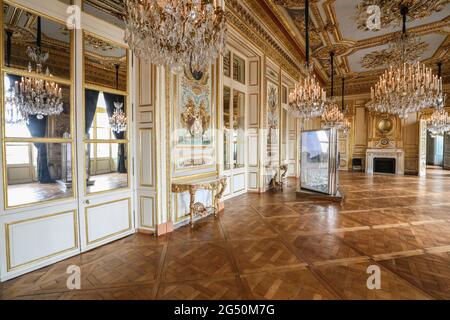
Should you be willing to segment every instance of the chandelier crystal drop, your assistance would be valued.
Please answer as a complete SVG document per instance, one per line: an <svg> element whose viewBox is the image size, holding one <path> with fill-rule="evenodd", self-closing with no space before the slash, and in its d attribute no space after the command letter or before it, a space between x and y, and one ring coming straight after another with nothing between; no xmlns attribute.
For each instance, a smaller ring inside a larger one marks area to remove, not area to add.
<svg viewBox="0 0 450 320"><path fill-rule="evenodd" d="M62 90L57 83L50 81L33 77L23 76L20 81L16 81L9 90L9 96L6 102L7 107L6 116L6 121L9 123L27 122L30 116L35 116L40 120L47 116L60 115L63 110ZM43 67L49 57L48 52L43 52L41 48L41 21L38 17L37 38L37 46L33 48L28 46L27 50L27 54L30 60L28 67L28 72L51 78L51 75L48 68L43 73ZM36 66L33 72L32 63Z"/></svg>
<svg viewBox="0 0 450 320"><path fill-rule="evenodd" d="M306 37L305 35L306 43L306 78L295 84L295 87L293 91L289 96L289 113L294 117L307 119L319 117L323 114L325 108L326 96L326 92L320 87L319 83L316 79L313 70L313 64L310 64L309 59L309 1L305 0L305 23Z"/></svg>
<svg viewBox="0 0 450 320"><path fill-rule="evenodd" d="M113 132L119 133L124 132L127 130L127 118L123 110L123 103L119 102L114 102L115 110L113 114L110 118L110 126Z"/></svg>
<svg viewBox="0 0 450 320"><path fill-rule="evenodd" d="M224 50L226 39L226 18L224 10L217 4L217 0L163 0L125 0L125 40L138 57L150 61L154 64L168 66L175 72L182 72L185 66L189 66L194 77L208 70L209 67Z"/></svg>
<svg viewBox="0 0 450 320"><path fill-rule="evenodd" d="M432 70L419 62L412 63L405 60L403 53L403 63L400 65L392 65L380 76L379 80L371 90L371 100L367 105L368 109L374 112L386 113L398 116L403 119L407 118L409 113L413 113L429 107L434 106L438 98L442 92L442 79L432 74ZM408 11L406 7L402 7L403 23L403 33L400 42L406 40L406 16ZM407 42L400 45L405 54L407 49Z"/></svg>

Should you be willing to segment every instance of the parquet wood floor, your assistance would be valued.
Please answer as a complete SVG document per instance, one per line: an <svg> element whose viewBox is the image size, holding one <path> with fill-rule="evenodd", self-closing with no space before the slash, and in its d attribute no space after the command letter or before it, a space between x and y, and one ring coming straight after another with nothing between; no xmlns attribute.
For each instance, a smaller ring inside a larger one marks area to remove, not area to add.
<svg viewBox="0 0 450 320"><path fill-rule="evenodd" d="M0 299L167 299L178 300L211 299L217 300L230 299L450 299L450 176L435 172L427 178L386 176L369 176L358 173L342 173L341 187L346 199L343 204L307 200L296 194L294 181L283 191L244 195L227 202L225 210L217 220L211 217L197 223L194 229L184 227L167 236L158 238L147 235L137 234L10 281L0 284ZM77 265L81 267L82 290L71 291L66 288L66 268L71 265ZM368 277L367 268L376 265L381 269L381 290L369 290L366 285Z"/></svg>

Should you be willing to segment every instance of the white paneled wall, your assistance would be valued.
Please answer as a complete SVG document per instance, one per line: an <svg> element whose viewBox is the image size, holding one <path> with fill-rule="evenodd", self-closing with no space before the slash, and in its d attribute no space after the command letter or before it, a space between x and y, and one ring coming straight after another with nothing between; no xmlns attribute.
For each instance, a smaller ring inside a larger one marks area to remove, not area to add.
<svg viewBox="0 0 450 320"><path fill-rule="evenodd" d="M145 61L138 61L137 66L138 70L137 75L138 89L136 114L137 132L137 159L136 164L137 168L136 173L137 188L138 220L137 224L139 229L154 232L158 223L157 215L156 170L156 144L155 111L155 100L156 92L155 88L156 74L156 68Z"/></svg>
<svg viewBox="0 0 450 320"><path fill-rule="evenodd" d="M131 199L127 199L117 200L97 205L86 207L85 211L86 241L88 246L107 240L117 235L125 233L132 230L132 222Z"/></svg>
<svg viewBox="0 0 450 320"><path fill-rule="evenodd" d="M248 187L248 191L253 192L259 192L259 163L260 148L259 144L260 140L259 136L260 132L259 125L260 125L261 105L261 86L260 88L261 80L260 73L261 64L259 56L254 58L250 59L249 66L249 81L248 90L249 94L248 103L248 128L247 132L248 154L248 162L247 164L248 168L247 173Z"/></svg>

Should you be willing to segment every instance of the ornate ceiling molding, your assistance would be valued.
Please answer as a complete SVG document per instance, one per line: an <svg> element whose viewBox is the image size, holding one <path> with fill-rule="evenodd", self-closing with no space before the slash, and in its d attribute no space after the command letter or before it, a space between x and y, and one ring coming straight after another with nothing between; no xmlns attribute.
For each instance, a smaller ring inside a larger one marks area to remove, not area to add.
<svg viewBox="0 0 450 320"><path fill-rule="evenodd" d="M408 5L408 17L412 20L422 19L428 17L434 13L442 11L446 5L450 3L450 0L411 0L407 1L403 0L362 0L357 7L357 26L359 30L368 31L366 24L366 22L369 17L367 11L367 7L371 5L377 5L381 10L381 28L386 28L393 25L396 26L400 26L402 21L401 6L404 4Z"/></svg>
<svg viewBox="0 0 450 320"><path fill-rule="evenodd" d="M336 51L336 72L339 77L345 75L348 94L369 92L372 84L377 81L378 77L383 70L379 69L361 72L352 72L348 57L353 54L363 49L369 49L384 45L398 37L398 31L374 37L367 31L368 37L357 41L345 39L342 35L341 27L336 14L336 0L326 0L322 1L312 0L310 4L310 10L312 14L313 32L317 38L320 38L323 44L313 52L320 69L326 80L329 80L329 63L327 56L331 50ZM439 34L447 36L441 46L434 52L433 56L423 61L432 68L439 61L444 62L444 82L450 82L450 58L450 45L449 41L450 33L450 15L441 20L411 28L408 31L418 36L433 34ZM304 46L303 36L301 32L303 23L302 14L292 14L293 11L302 11L304 7L304 0L265 0L272 3L273 11L283 23L288 25L286 29L297 30L295 38L300 39L299 43ZM379 49L364 59L365 67L377 68L390 59L389 53ZM422 40L421 48L422 50L429 44ZM416 11L424 10L425 6L417 6ZM449 4L450 0L441 0L441 4ZM354 15L350 11L347 18L352 19ZM285 17L286 13L292 17L291 21ZM431 6L430 10L438 11L436 7ZM414 3L426 2L413 0ZM384 0L373 0L378 1L387 2ZM421 13L422 17L427 14Z"/></svg>
<svg viewBox="0 0 450 320"><path fill-rule="evenodd" d="M291 57L296 53L298 54L298 50L295 49L292 43L288 45L289 51L282 47L279 40L273 37L263 26L249 11L242 3L244 1L234 0L226 0L226 8L227 20L234 28L240 32L243 37L249 40L268 56L274 60L287 72L293 77L297 78L301 76L300 69L300 59L296 61ZM281 31L278 27L278 36ZM254 5L253 1L247 1ZM285 34L282 38L286 38Z"/></svg>

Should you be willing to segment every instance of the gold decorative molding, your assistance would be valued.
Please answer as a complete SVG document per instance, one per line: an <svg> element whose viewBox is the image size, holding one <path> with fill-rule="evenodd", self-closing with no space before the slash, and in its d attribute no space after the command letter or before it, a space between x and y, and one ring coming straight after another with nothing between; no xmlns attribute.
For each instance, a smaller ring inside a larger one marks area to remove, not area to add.
<svg viewBox="0 0 450 320"><path fill-rule="evenodd" d="M379 36L372 36L356 41L345 39L342 34L336 13L336 0L317 1L311 0L310 4L312 37L320 38L323 44L314 51L318 62L317 67L328 83L329 77L328 71L329 67L328 59L324 58L331 48L339 48L339 52L336 57L337 66L336 70L337 76L346 76L346 94L361 94L369 92L371 87L383 70L381 69L362 72L351 72L348 57L358 51L364 49L379 47L393 40L398 36L398 32L393 32ZM447 35L447 37L431 58L422 61L430 66L440 61L444 63L444 83L450 82L450 45L449 41L450 33L450 15L441 20L410 28L409 32L418 36L433 34ZM299 44L304 47L303 22L302 14L291 14L296 11L302 13L304 9L304 0L264 0L271 3L271 9L287 30L296 33L292 36L300 39ZM365 59L366 67L372 68L389 59L387 53L380 51ZM441 3L449 3L449 0L442 0ZM431 11L437 8L427 7ZM291 20L285 17L290 14ZM353 15L349 12L349 17Z"/></svg>
<svg viewBox="0 0 450 320"><path fill-rule="evenodd" d="M249 1L227 0L226 5L227 22L231 25L245 38L249 40L267 55L269 56L279 64L282 69L289 73L292 77L297 78L301 75L299 67L302 62L298 60L296 61L291 57L299 54L298 51L292 44L288 45L285 34L281 35L285 40L283 43L285 46L290 47L289 51L282 47L279 39L274 38L252 14L250 14L248 9L242 4L244 3L249 5L254 13L264 14L260 6L260 3L255 1Z"/></svg>

